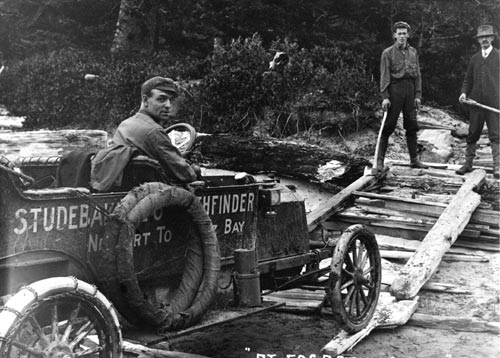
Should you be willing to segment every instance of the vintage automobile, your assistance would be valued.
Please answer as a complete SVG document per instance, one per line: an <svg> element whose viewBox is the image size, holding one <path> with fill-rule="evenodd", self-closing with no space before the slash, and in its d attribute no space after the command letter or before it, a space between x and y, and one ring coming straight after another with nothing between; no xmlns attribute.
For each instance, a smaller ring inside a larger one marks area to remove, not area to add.
<svg viewBox="0 0 500 358"><path fill-rule="evenodd" d="M157 162L141 156L133 158L124 170L122 183L108 192L95 192L84 186L58 183L62 172L75 173L84 169L90 158L71 154L63 157L26 157L14 165L3 156L0 160L0 294L3 303L0 312L0 357L121 357L121 322L148 330L174 331L188 327L200 321L216 297L224 297L224 290L237 290L240 305L259 305L261 292L285 289L302 285L315 285L325 290L326 300L341 327L351 333L366 327L374 312L380 290L381 268L377 243L373 235L361 225L353 225L335 240L311 242L307 227L304 201L295 190L271 178L257 179L252 176L205 172L203 180L184 187L169 185ZM194 143L196 134L190 125L180 125L189 132L188 150ZM332 258L329 267L320 267L320 261Z"/></svg>

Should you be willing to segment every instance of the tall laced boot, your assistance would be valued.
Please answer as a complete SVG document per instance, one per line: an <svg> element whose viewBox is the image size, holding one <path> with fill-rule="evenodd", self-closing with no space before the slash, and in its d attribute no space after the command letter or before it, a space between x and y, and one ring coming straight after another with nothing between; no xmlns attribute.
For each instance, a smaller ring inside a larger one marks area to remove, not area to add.
<svg viewBox="0 0 500 358"><path fill-rule="evenodd" d="M500 154L499 143L497 142L495 143L491 143L491 147L493 159L493 172L494 178L499 179L500 179L500 167L499 169L500 163Z"/></svg>
<svg viewBox="0 0 500 358"><path fill-rule="evenodd" d="M415 168L427 169L429 167L418 160L417 151L417 138L416 133L414 134L407 136L406 135L407 144L410 157L410 167Z"/></svg>
<svg viewBox="0 0 500 358"><path fill-rule="evenodd" d="M460 175L464 175L464 174L472 171L473 169L472 164L473 166L473 161L475 156L476 148L476 143L467 143L467 145L465 153L465 162L462 167L461 167L455 171L456 173Z"/></svg>
<svg viewBox="0 0 500 358"><path fill-rule="evenodd" d="M382 135L380 139L378 154L376 159L377 161L377 169L379 173L383 170L384 166L384 161L388 143L389 136Z"/></svg>

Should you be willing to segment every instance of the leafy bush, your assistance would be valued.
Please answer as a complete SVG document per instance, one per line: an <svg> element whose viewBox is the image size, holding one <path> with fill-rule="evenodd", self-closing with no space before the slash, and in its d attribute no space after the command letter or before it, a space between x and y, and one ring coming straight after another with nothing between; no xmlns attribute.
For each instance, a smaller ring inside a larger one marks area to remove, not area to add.
<svg viewBox="0 0 500 358"><path fill-rule="evenodd" d="M14 64L0 77L0 101L15 115L26 116L25 128L96 128L105 129L109 131L138 108L140 99L140 86L144 80L155 75L162 75L177 78L193 75L200 75L200 61L185 59L181 61L165 53L152 57L131 57L112 60L106 55L68 49L44 55L37 55ZM98 76L94 81L85 81L85 74L94 74Z"/></svg>
<svg viewBox="0 0 500 358"><path fill-rule="evenodd" d="M259 35L244 39L236 39L226 46L216 46L212 56L203 60L187 58L180 59L168 53L162 53L152 57L136 55L125 58L112 59L106 55L68 49L32 57L13 65L0 80L0 100L13 114L26 116L26 128L98 128L110 131L122 120L137 110L140 103L140 86L145 79L155 75L161 75L184 80L185 95L177 120L190 123L199 130L210 132L229 132L246 135L256 131L278 137L282 137L313 128L321 128L325 125L323 111L350 114L336 117L327 125L352 130L358 129L364 110L372 110L375 104L376 87L366 70L366 64L362 55L335 47L316 47L310 50L299 47L297 43L286 40L277 40L271 45L272 50L265 49ZM277 51L285 51L291 59L287 65L271 71L268 64ZM91 73L98 76L94 81L86 81L83 75Z"/></svg>
<svg viewBox="0 0 500 358"><path fill-rule="evenodd" d="M250 38L233 40L230 45L217 47L211 59L209 71L199 83L191 88L190 104L183 114L193 122L199 117L198 127L211 132L219 131L246 134L253 132L256 126L265 128L265 133L278 137L285 136L309 129L315 125L317 120L317 112L326 110L352 113L353 128L359 128L358 120L363 110L372 110L376 104L376 86L366 68L366 61L362 55L335 47L316 47L311 50L300 48L297 43L286 40L277 40L271 46L272 50L265 50L259 36L255 35ZM274 71L268 70L268 63L277 51L286 52L291 59L287 65Z"/></svg>

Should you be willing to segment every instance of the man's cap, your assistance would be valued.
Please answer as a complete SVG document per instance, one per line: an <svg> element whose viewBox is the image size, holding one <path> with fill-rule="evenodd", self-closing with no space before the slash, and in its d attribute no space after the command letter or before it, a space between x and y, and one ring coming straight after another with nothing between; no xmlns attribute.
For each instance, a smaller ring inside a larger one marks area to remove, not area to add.
<svg viewBox="0 0 500 358"><path fill-rule="evenodd" d="M141 95L148 94L154 89L157 89L166 92L170 93L176 96L179 94L175 83L172 79L159 76L156 76L149 79L144 82L141 88Z"/></svg>
<svg viewBox="0 0 500 358"><path fill-rule="evenodd" d="M393 27L393 31L396 32L397 29L400 28L406 28L408 31L409 32L411 31L411 27L407 22L401 21L397 21L399 22L394 23Z"/></svg>
<svg viewBox="0 0 500 358"><path fill-rule="evenodd" d="M493 26L489 25L482 25L478 27L476 37L497 36L495 35L497 35L494 31Z"/></svg>

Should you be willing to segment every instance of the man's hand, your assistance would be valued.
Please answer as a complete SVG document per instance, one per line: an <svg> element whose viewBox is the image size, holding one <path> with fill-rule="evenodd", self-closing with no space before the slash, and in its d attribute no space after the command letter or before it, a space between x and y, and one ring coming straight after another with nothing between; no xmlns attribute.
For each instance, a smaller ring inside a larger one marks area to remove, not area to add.
<svg viewBox="0 0 500 358"><path fill-rule="evenodd" d="M201 169L198 165L192 164L191 163L191 167L195 173L197 177L196 181L197 180L202 180L202 176Z"/></svg>
<svg viewBox="0 0 500 358"><path fill-rule="evenodd" d="M414 104L417 111L418 110L421 108L421 99L417 98L414 100Z"/></svg>
<svg viewBox="0 0 500 358"><path fill-rule="evenodd" d="M466 101L467 97L465 93L462 93L459 98L459 102L462 103L464 103Z"/></svg>
<svg viewBox="0 0 500 358"><path fill-rule="evenodd" d="M391 105L391 103L389 99L387 98L382 101L382 109L385 111L387 111Z"/></svg>

